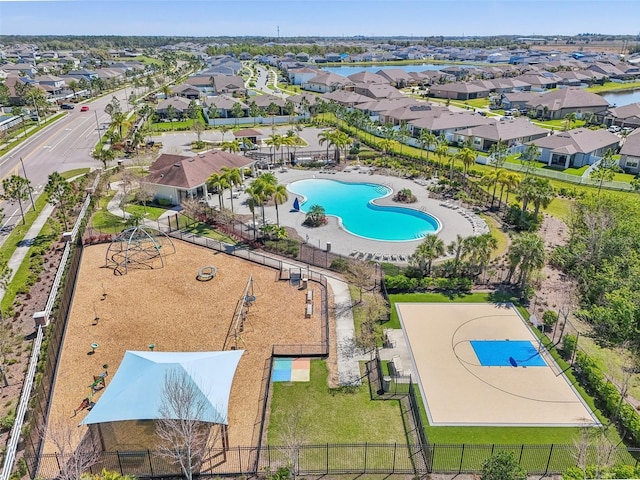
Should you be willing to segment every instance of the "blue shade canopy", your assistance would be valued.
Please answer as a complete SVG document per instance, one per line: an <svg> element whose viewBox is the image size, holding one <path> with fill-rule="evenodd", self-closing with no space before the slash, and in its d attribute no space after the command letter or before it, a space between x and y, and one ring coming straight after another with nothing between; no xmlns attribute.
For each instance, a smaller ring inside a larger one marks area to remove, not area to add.
<svg viewBox="0 0 640 480"><path fill-rule="evenodd" d="M159 413L162 400L166 373L174 370L185 373L206 400L206 406L199 421L221 424L228 424L228 403L234 375L243 350L212 352L173 352L127 351L120 366L108 386L95 405L80 424L89 424L133 420L153 420L162 418Z"/></svg>

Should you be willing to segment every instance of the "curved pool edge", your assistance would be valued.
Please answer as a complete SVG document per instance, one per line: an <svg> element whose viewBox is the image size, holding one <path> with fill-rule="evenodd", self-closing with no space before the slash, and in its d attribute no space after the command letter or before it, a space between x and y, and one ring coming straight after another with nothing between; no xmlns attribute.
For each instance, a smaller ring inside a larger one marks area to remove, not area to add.
<svg viewBox="0 0 640 480"><path fill-rule="evenodd" d="M436 215L405 205L385 204L377 203L381 200L389 198L394 193L394 189L388 185L372 182L351 182L334 179L324 179L308 178L304 179L296 180L285 185L288 192L300 199L299 202L301 206L309 200L304 194L295 192L289 187L298 182L309 180L323 180L350 185L367 185L385 188L388 192L382 196L371 199L368 203L380 209L390 208L410 210L412 212L423 215L434 220L436 224L436 229L418 238L404 239L384 239L369 237L355 233L345 227L341 217L337 215L327 213L325 216L335 218L337 221L338 227L343 231L358 238L371 241L375 241L397 243L422 242L428 235L436 235L441 232L444 227L442 222ZM300 209L296 212L307 214Z"/></svg>

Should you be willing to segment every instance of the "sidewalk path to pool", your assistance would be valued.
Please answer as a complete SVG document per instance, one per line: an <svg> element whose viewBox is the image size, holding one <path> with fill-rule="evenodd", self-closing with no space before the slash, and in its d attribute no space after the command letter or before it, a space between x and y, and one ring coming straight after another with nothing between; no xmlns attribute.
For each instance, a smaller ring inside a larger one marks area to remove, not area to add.
<svg viewBox="0 0 640 480"><path fill-rule="evenodd" d="M374 183L388 186L395 192L405 188L410 189L417 199L416 203L402 205L392 201L391 195L376 200L377 204L401 206L425 212L437 218L443 226L438 235L447 244L455 240L458 234L464 237L489 231L484 221L468 210L450 206L439 200L429 198L427 187L409 179L377 174L358 173L367 170L357 170L338 172L332 174L311 170L298 170L292 169L283 172L278 169L272 171L281 183L288 187L295 181L312 178L335 180L347 182ZM328 216L328 224L318 228L312 228L302 225L305 218L305 213L293 211L293 202L298 196L288 191L289 200L279 207L280 225L295 228L299 235L309 243L324 249L330 241L332 251L347 256L359 252L380 257L372 259L383 261L392 260L391 255L409 257L423 240L401 241L379 241L353 235L341 227L336 217ZM236 213L250 215L251 213L246 203L247 195L243 191L234 204ZM267 223L276 224L276 209L269 206L264 209Z"/></svg>

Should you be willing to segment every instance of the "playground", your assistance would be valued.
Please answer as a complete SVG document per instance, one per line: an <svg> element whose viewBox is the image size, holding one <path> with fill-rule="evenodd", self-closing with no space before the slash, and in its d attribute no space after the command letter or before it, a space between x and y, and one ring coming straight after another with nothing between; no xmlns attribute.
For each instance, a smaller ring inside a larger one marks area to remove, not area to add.
<svg viewBox="0 0 640 480"><path fill-rule="evenodd" d="M175 253L165 257L162 268L141 269L129 268L126 274L118 274L104 262L108 244L85 247L58 367L58 371L51 404L50 424L62 420L75 428L79 439L86 433L86 427L75 427L83 420L92 404L98 402L117 370L127 350L167 352L199 352L244 349L234 377L229 402L229 446L250 446L255 439L254 430L258 415L265 365L274 344L317 344L321 342L320 296L317 285L309 284L309 289L314 289L314 314L305 319L308 292L279 279L278 271L174 239ZM131 439L120 450L133 450L142 446ZM197 278L215 272L206 282ZM46 444L45 453L54 451L53 445Z"/></svg>
<svg viewBox="0 0 640 480"><path fill-rule="evenodd" d="M598 423L595 416L513 306L493 304L427 303L397 303L396 306L413 360L412 374L419 384L430 425L435 426L546 426L550 427L594 425Z"/></svg>

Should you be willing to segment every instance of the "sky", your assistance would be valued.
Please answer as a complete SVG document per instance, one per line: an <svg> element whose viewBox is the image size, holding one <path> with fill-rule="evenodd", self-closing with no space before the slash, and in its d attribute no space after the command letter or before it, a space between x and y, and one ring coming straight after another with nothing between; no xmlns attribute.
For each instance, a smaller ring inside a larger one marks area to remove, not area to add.
<svg viewBox="0 0 640 480"><path fill-rule="evenodd" d="M266 36L279 37L302 36L412 36L417 38L435 35L456 36L517 35L521 36L544 35L573 35L581 33L640 34L640 0L304 0L138 0L12 1L0 0L0 34L51 35L157 35L198 36Z"/></svg>

